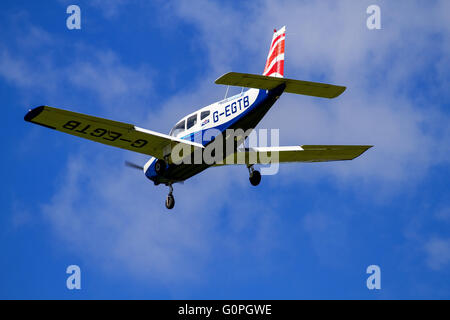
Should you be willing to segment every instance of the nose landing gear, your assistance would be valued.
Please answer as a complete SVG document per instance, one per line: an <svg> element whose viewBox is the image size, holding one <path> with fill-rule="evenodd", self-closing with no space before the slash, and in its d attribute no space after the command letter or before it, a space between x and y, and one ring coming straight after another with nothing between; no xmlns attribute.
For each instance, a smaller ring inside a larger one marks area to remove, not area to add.
<svg viewBox="0 0 450 320"><path fill-rule="evenodd" d="M166 199L165 204L167 209L173 209L175 204L175 200L173 194L173 189L172 184L168 184L170 191Z"/></svg>
<svg viewBox="0 0 450 320"><path fill-rule="evenodd" d="M260 184L261 180L261 176L260 172L254 169L252 164L248 166L249 174L249 179L250 183L254 186L258 186Z"/></svg>

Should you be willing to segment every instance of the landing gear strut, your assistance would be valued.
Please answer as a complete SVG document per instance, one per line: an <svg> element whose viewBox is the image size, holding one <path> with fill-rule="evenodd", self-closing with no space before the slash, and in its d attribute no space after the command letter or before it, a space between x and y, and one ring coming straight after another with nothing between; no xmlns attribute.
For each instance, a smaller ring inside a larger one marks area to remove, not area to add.
<svg viewBox="0 0 450 320"><path fill-rule="evenodd" d="M175 204L175 200L173 194L173 189L172 184L168 184L170 191L166 199L165 204L167 209L173 209Z"/></svg>
<svg viewBox="0 0 450 320"><path fill-rule="evenodd" d="M249 167L248 165L249 175L249 179L250 183L254 186L258 186L260 184L261 180L261 176L260 172L254 169L252 164Z"/></svg>

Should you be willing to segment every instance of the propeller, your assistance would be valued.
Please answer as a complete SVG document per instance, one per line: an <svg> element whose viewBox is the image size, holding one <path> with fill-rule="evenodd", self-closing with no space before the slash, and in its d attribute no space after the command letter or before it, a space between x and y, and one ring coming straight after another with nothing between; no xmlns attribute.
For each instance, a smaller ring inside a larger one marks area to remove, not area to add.
<svg viewBox="0 0 450 320"><path fill-rule="evenodd" d="M127 161L125 161L125 165L128 167L135 169L137 169L143 171L144 169L143 167L134 163Z"/></svg>
<svg viewBox="0 0 450 320"><path fill-rule="evenodd" d="M132 162L126 161L125 160L125 165L128 167L135 169L137 169L143 171L144 169L143 167ZM183 185L184 185L184 181L177 181L173 183L177 183Z"/></svg>

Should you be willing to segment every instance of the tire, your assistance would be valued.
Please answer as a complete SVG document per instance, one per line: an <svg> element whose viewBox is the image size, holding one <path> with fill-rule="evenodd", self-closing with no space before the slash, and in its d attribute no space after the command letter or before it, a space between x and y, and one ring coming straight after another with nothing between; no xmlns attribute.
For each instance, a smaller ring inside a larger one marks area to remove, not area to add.
<svg viewBox="0 0 450 320"><path fill-rule="evenodd" d="M166 165L165 161L161 160L157 160L155 164L155 170L158 175L163 175L166 169Z"/></svg>
<svg viewBox="0 0 450 320"><path fill-rule="evenodd" d="M255 170L256 171L253 171L249 178L250 182L253 186L258 186L260 184L261 180L261 176L260 172Z"/></svg>
<svg viewBox="0 0 450 320"><path fill-rule="evenodd" d="M165 204L167 209L169 209L169 210L174 208L175 202L174 197L172 195L168 195L166 199L166 200Z"/></svg>

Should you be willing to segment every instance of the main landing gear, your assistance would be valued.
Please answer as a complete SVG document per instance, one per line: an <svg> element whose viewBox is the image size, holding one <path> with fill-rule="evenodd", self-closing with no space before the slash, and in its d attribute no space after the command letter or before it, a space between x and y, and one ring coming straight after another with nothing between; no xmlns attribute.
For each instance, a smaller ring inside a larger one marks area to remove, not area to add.
<svg viewBox="0 0 450 320"><path fill-rule="evenodd" d="M173 189L172 184L168 184L170 191L166 199L165 204L167 209L173 209L175 204L175 200L173 194Z"/></svg>
<svg viewBox="0 0 450 320"><path fill-rule="evenodd" d="M254 186L258 186L260 184L261 180L261 176L260 172L254 169L252 164L249 167L248 165L249 175L249 179L250 183Z"/></svg>

